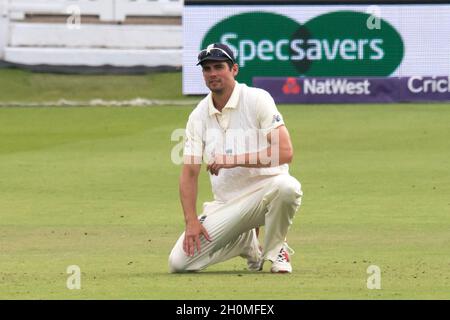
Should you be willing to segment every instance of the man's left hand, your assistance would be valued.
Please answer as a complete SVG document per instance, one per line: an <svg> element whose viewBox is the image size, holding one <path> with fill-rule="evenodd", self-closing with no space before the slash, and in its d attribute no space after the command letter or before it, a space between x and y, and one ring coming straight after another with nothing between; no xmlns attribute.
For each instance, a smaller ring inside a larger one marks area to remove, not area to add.
<svg viewBox="0 0 450 320"><path fill-rule="evenodd" d="M207 166L206 170L210 172L212 174L217 176L219 174L219 170L223 168L224 169L233 168L237 166L235 162L235 157L233 156L229 156L222 154L218 154L211 160Z"/></svg>

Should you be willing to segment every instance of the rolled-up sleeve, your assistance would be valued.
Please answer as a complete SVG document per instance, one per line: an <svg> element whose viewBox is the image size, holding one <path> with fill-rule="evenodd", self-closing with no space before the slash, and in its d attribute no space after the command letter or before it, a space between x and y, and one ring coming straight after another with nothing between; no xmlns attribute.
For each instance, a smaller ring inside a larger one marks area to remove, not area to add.
<svg viewBox="0 0 450 320"><path fill-rule="evenodd" d="M284 124L283 118L281 114L278 110L274 101L272 97L269 93L265 91L261 91L257 101L257 112L259 124L261 129L265 135L269 134L272 130Z"/></svg>
<svg viewBox="0 0 450 320"><path fill-rule="evenodd" d="M193 156L202 158L203 152L204 147L202 130L203 126L201 121L194 118L190 116L187 123L185 133L185 140L183 154L188 157Z"/></svg>

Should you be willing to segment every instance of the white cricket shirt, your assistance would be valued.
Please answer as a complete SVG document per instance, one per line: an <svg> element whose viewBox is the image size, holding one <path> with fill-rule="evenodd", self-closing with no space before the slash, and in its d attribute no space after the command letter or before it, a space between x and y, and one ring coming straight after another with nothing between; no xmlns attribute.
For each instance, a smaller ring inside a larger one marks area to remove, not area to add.
<svg viewBox="0 0 450 320"><path fill-rule="evenodd" d="M184 148L184 156L200 156L207 164L216 154L239 155L247 153L254 153L266 149L268 145L266 136L271 130L284 124L283 118L279 112L272 97L267 91L236 82L233 92L229 100L221 112L214 107L211 92L204 98L191 113L186 128L186 138ZM215 201L227 201L236 197L244 190L258 183L268 175L275 175L288 172L288 164L267 168L254 168L238 167L220 170L218 176L209 174Z"/></svg>

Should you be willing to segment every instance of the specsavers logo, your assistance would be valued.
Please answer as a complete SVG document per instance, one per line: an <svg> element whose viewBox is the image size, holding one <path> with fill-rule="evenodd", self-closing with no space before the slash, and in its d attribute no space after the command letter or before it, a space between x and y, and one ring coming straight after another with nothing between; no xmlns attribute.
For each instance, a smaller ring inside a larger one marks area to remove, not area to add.
<svg viewBox="0 0 450 320"><path fill-rule="evenodd" d="M337 11L315 17L303 25L296 21L283 15L265 12L249 12L232 16L221 21L208 31L201 44L201 49L214 42L221 42L226 44L233 50L240 68L238 80L250 84L253 76L358 76L388 76L393 73L402 61L404 53L404 46L400 35L390 24L381 19L380 29L367 29L367 21L371 16L365 13L349 11Z"/></svg>

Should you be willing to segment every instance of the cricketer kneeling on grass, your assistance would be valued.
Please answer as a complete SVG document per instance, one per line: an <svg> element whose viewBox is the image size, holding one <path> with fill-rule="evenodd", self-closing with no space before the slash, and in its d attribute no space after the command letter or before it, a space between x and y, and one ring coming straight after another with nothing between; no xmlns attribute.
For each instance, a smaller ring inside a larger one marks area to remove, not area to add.
<svg viewBox="0 0 450 320"><path fill-rule="evenodd" d="M197 65L201 65L205 83L211 92L200 102L191 114L187 123L184 150L184 162L180 179L180 196L186 224L185 230L176 243L169 256L169 272L199 271L211 265L239 256L247 259L248 270L261 271L265 260L272 261L271 272L278 273L291 273L292 269L289 254L293 252L286 243L286 236L295 214L301 203L302 192L300 183L290 175L288 166L293 156L293 150L290 138L282 117L269 93L263 90L246 86L235 81L238 69L233 53L228 46L218 43L210 45L199 53ZM196 207L198 178L202 161L206 161L215 201L204 203L202 215L197 216ZM259 245L258 234L259 226L266 226L263 247Z"/></svg>

